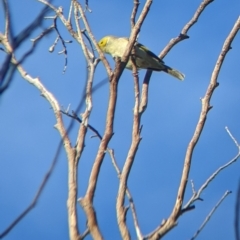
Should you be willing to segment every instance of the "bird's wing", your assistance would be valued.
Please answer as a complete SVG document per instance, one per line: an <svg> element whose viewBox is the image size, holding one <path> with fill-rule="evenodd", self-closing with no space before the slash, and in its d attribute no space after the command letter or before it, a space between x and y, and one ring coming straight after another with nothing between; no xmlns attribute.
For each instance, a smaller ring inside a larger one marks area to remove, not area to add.
<svg viewBox="0 0 240 240"><path fill-rule="evenodd" d="M156 55L152 52L146 47L140 43L138 43L137 42L136 47L143 51L147 53L147 55L164 64L164 61L162 60Z"/></svg>

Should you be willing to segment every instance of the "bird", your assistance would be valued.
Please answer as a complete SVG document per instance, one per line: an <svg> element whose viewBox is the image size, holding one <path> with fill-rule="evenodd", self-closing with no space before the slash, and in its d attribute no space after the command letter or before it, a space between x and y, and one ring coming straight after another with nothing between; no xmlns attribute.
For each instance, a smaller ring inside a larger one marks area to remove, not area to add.
<svg viewBox="0 0 240 240"><path fill-rule="evenodd" d="M185 75L177 70L165 65L164 61L161 59L146 47L140 43L136 42L134 46L135 50L135 54L134 56L136 67L139 69L148 69L154 71L163 71L180 80L184 80L185 76ZM110 35L103 37L98 43L99 48L100 48L104 53L109 54L115 59L116 58L121 58L123 55L127 45L129 41L129 39L125 37L118 37ZM132 62L133 61L129 60L126 65L126 68L132 70Z"/></svg>

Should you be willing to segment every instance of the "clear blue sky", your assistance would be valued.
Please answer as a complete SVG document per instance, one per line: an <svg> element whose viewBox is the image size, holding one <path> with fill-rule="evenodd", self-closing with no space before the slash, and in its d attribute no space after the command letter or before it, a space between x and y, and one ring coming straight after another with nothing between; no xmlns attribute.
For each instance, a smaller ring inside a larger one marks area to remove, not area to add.
<svg viewBox="0 0 240 240"><path fill-rule="evenodd" d="M129 180L129 186L135 202L141 230L145 234L155 229L171 212L174 203L183 165L186 149L197 123L201 107L200 98L204 96L216 61L224 42L239 15L240 1L214 1L208 6L197 23L188 33L190 37L173 48L164 60L168 65L180 70L187 76L184 82L178 81L164 73L154 73L151 80L148 107L142 119L142 139ZM40 96L39 91L15 73L13 83L0 99L0 150L1 154L0 167L0 233L4 230L31 202L44 176L50 165L60 139L58 132L54 127L56 120L48 102ZM189 178L194 180L196 190L218 168L236 155L237 149L225 130L226 125L240 142L240 93L240 32L235 39L222 67L218 80L220 85L216 90L211 101L213 108L209 113L205 128L193 155L192 167ZM240 162L236 162L217 176L201 196L205 201L196 203L196 209L182 216L177 227L167 235L164 239L190 239L205 218L227 189L234 191L222 204L199 236L198 240L215 239L234 239L233 222L236 192L240 174ZM41 41L36 51L24 64L26 71L34 77L39 76L44 84L65 108L70 104L73 111L77 106L81 97L86 71L86 64L80 47L77 43L68 44L68 68L63 76L64 56L56 54L63 49L59 44L54 54L47 51L57 36L53 33ZM53 239L68 239L68 228L66 207L67 193L67 166L66 155L63 150L56 167L37 205L11 232L5 239L9 240L22 239L48 240ZM192 16L201 1L154 1L140 34L139 40L157 54L164 48L171 38L178 36L182 28ZM130 18L133 1L112 0L92 1L88 1L93 13L87 15L94 35L98 39L106 35L128 36L130 32ZM105 156L94 201L100 226L105 239L121 239L116 225L115 202L118 186L118 180L108 155ZM132 72L125 70L120 81L114 135L109 146L114 149L118 163L122 167L131 142L132 111L134 103ZM33 20L43 6L36 1L28 0L10 1L12 20L16 35ZM85 151L79 165L79 197L84 196L90 171L99 142L97 138L89 138L93 134L89 132L86 139ZM108 96L108 84L95 91L93 98L93 110L89 122L103 134ZM108 75L100 62L94 79L95 85ZM68 1L54 1L54 6L63 6L65 15L69 12ZM84 231L86 220L79 206L80 232ZM17 56L21 56L32 44L28 40L18 51ZM128 214L128 222L132 236L136 240L131 214ZM59 29L65 39L72 39L58 20ZM71 140L74 145L78 127L77 122L71 134ZM1 6L0 11L0 31L3 32L3 11ZM185 202L192 196L190 183L187 188ZM39 35L42 29L38 29L30 36L33 38ZM53 22L46 19L43 26L48 27ZM146 71L141 71L140 75L141 82ZM0 53L1 63L4 58L4 53ZM69 119L64 117L65 124L69 124ZM114 62L108 57L112 67ZM145 1L141 1L141 8Z"/></svg>

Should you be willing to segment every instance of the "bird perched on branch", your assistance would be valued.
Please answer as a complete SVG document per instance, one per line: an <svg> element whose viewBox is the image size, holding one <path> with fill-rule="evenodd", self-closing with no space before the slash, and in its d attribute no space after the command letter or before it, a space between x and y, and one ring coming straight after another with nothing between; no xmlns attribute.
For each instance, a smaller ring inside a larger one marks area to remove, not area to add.
<svg viewBox="0 0 240 240"><path fill-rule="evenodd" d="M164 64L164 61L159 58L159 57L149 50L143 45L137 42L134 46L135 48L135 56L134 54L136 66L139 69L147 69L155 71L163 71L175 77L180 80L184 80L185 75L178 71ZM98 43L98 45L102 51L106 53L111 55L113 58L120 57L120 59L123 55L129 40L127 39L129 38L121 37L117 37L109 35L102 38ZM127 69L132 69L132 62L133 61L129 60L126 66Z"/></svg>

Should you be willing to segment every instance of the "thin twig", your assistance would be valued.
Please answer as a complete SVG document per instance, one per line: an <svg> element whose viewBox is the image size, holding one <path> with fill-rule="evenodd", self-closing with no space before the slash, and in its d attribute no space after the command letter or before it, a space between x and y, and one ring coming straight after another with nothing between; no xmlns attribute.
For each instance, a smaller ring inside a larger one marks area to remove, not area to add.
<svg viewBox="0 0 240 240"><path fill-rule="evenodd" d="M68 61L67 54L67 48L65 43L71 43L71 41L65 41L62 37L58 29L57 24L57 18L55 18L54 21L54 27L57 33L57 37L59 38L62 44L63 48L64 49L60 52L63 53L65 58L65 62L64 66L63 73L65 73L67 66Z"/></svg>
<svg viewBox="0 0 240 240"><path fill-rule="evenodd" d="M91 14L92 11L89 7L89 5L88 0L85 0L85 12L86 10L89 11Z"/></svg>
<svg viewBox="0 0 240 240"><path fill-rule="evenodd" d="M200 16L205 9L210 3L214 1L215 0L203 0L195 12L192 18L183 28L179 36L170 40L170 41L167 45L161 52L159 55L159 56L162 60L174 46L181 41L189 38L188 33L188 32L193 25L197 22Z"/></svg>
<svg viewBox="0 0 240 240"><path fill-rule="evenodd" d="M88 228L84 231L84 232L80 237L81 240L85 238L90 232Z"/></svg>
<svg viewBox="0 0 240 240"><path fill-rule="evenodd" d="M59 54L64 54L65 60L64 68L63 69L63 73L65 73L66 72L68 60L67 55L67 48L65 43L72 43L72 41L70 40L64 40L61 35L58 29L57 22L57 15L56 15L52 17L48 17L49 19L53 19L53 25L52 25L47 29L42 32L39 36L33 39L30 40L34 43L39 40L47 34L54 29L57 33L57 36L54 42L49 48L49 52L53 52L54 51L57 44L59 40L60 40L63 47L63 50L60 51Z"/></svg>
<svg viewBox="0 0 240 240"><path fill-rule="evenodd" d="M62 110L61 111L63 114L68 116L76 120L80 123L82 123L82 118L81 120L73 110L71 115L68 111ZM101 141L102 137L96 128L95 129L92 125L88 124L87 127L88 128L93 132L95 133L95 137L96 135Z"/></svg>
<svg viewBox="0 0 240 240"><path fill-rule="evenodd" d="M71 20L72 13L73 5L73 0L71 0L69 12L68 17L68 21L70 24Z"/></svg>
<svg viewBox="0 0 240 240"><path fill-rule="evenodd" d="M77 29L78 36L78 40L81 46L87 62L87 64L90 64L91 60L92 62L92 57L89 56L93 55L92 53L91 55L84 41L83 36L83 32L80 26L79 19L78 20L78 15L79 9L81 9L80 3L79 5L75 0L74 5L74 16L75 22ZM83 11L81 14L81 17L85 16L85 14Z"/></svg>
<svg viewBox="0 0 240 240"><path fill-rule="evenodd" d="M213 208L207 216L206 218L200 227L196 232L192 238L190 239L192 240L196 239L196 238L200 232L201 232L212 216L217 209L226 197L231 193L233 192L230 191L226 191L219 201L218 202Z"/></svg>
<svg viewBox="0 0 240 240"><path fill-rule="evenodd" d="M193 180L190 181L191 185L193 194L197 193L196 192L194 185L194 184Z"/></svg>
<svg viewBox="0 0 240 240"><path fill-rule="evenodd" d="M85 36L88 41L91 48L92 53L94 58L96 58L95 54L95 50L90 38L89 37L86 32L86 30L82 30L83 35Z"/></svg>
<svg viewBox="0 0 240 240"><path fill-rule="evenodd" d="M237 141L230 131L228 127L226 125L225 129L229 135L230 137L233 141L239 150L240 146L239 143Z"/></svg>
<svg viewBox="0 0 240 240"><path fill-rule="evenodd" d="M63 14L63 9L61 7L57 8L55 7L49 2L45 0L36 0L42 3L54 11L59 18L67 29L73 38L79 43L78 35L73 29L71 23L71 21L66 19ZM54 16L53 19L55 18Z"/></svg>
<svg viewBox="0 0 240 240"><path fill-rule="evenodd" d="M138 9L140 2L139 4L139 0L133 0L134 4L134 5L131 16L131 28L133 29L135 25L135 20Z"/></svg>
<svg viewBox="0 0 240 240"><path fill-rule="evenodd" d="M76 3L77 6L79 11L85 27L89 37L91 40L93 44L97 50L99 54L99 56L105 67L106 68L109 79L111 79L112 73L111 67L110 66L102 51L99 47L95 38L94 35L93 35L88 22L83 9L81 5L78 3Z"/></svg>
<svg viewBox="0 0 240 240"><path fill-rule="evenodd" d="M135 206L132 196L127 186L126 189L126 194L129 200L130 206L132 212L133 218L136 234L139 240L143 239L143 236L140 229L138 222ZM112 163L116 171L119 178L119 180L121 176L121 172L118 165L117 164L114 154L114 151L112 149L108 148L107 150L109 154L112 161Z"/></svg>
<svg viewBox="0 0 240 240"><path fill-rule="evenodd" d="M5 0L3 2L4 11L5 15L5 35L8 39L9 35L10 33L11 35L11 31L10 16L8 2L9 1Z"/></svg>
<svg viewBox="0 0 240 240"><path fill-rule="evenodd" d="M30 40L34 43L35 43L35 42L40 40L41 39L47 34L54 29L54 24L52 25L48 28L43 31L40 35L33 39Z"/></svg>

